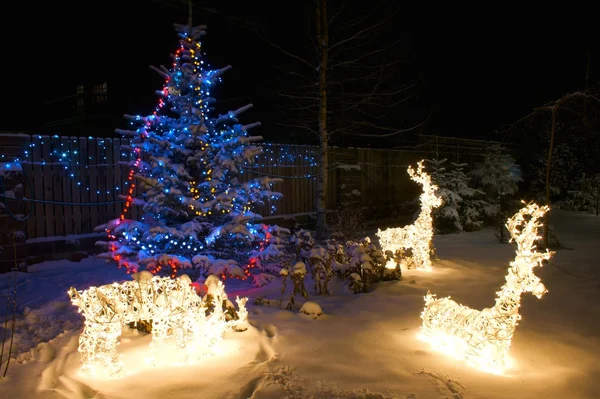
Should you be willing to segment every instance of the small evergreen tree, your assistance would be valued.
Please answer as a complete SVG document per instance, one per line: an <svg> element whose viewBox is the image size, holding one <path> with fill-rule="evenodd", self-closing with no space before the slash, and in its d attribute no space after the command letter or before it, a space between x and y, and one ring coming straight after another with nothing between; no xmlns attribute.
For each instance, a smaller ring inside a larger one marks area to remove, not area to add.
<svg viewBox="0 0 600 399"><path fill-rule="evenodd" d="M263 238L264 231L251 223L261 216L251 212L254 206L279 198L281 194L272 191L272 184L280 180L266 177L242 181L243 166L252 162L263 149L253 144L263 137L248 135L248 129L260 124L241 125L236 117L252 105L214 117L211 105L217 101L210 94L228 67L216 70L206 68L199 40L205 33L205 26L194 27L175 24L181 45L173 57L173 68L153 68L166 79L163 89L157 92L160 98L159 106L154 114L145 117L127 116L134 129L117 131L130 139L131 148L142 161L134 178L142 183L143 194L136 198L127 198L131 203L142 207L144 213L139 221L120 219L111 222L105 227L114 241L108 243L109 251L103 255L132 270L136 270L141 265L154 272L165 269L175 276L177 268L192 266L194 256L200 253L211 253L238 261L246 258L249 252L247 247ZM242 275L235 261L227 269L230 275Z"/></svg>
<svg viewBox="0 0 600 399"><path fill-rule="evenodd" d="M485 191L489 202L494 203L501 196L514 196L518 191L518 183L523 181L521 175L520 167L515 162L514 158L508 153L504 147L498 144L494 144L486 148L483 162L477 165L469 174L473 179L475 183Z"/></svg>
<svg viewBox="0 0 600 399"><path fill-rule="evenodd" d="M425 160L430 165L429 170L432 182L438 186L438 190L437 194L441 197L443 201L442 205L433 211L434 227L436 232L441 233L448 233L458 231L462 231L462 226L459 211L462 198L453 189L454 184L444 165L448 159L441 159L435 158Z"/></svg>
<svg viewBox="0 0 600 399"><path fill-rule="evenodd" d="M508 242L509 235L504 225L506 221L516 210L519 206L519 202L515 197L518 191L518 183L523 181L520 168L515 162L514 158L508 153L504 147L498 144L486 148L484 160L473 169L470 174L477 186L481 187L486 194L486 201L496 208L495 217L493 222L496 229L498 238L500 242Z"/></svg>
<svg viewBox="0 0 600 399"><path fill-rule="evenodd" d="M484 218L493 216L496 212L496 208L490 205L485 199L485 192L481 190L471 187L469 184L471 180L463 170L468 165L465 163L451 163L451 169L448 174L448 178L450 185L450 189L460 197L459 208L460 223L464 231L473 231L481 229L484 224Z"/></svg>
<svg viewBox="0 0 600 399"><path fill-rule="evenodd" d="M438 194L443 200L442 206L434 211L434 226L437 232L443 234L464 231L473 231L481 228L484 224L485 217L491 217L495 212L495 208L486 201L484 191L469 186L470 179L464 171L465 163L449 163L450 168L446 168L446 159L434 159L426 161L430 164L430 171L432 182L439 186Z"/></svg>

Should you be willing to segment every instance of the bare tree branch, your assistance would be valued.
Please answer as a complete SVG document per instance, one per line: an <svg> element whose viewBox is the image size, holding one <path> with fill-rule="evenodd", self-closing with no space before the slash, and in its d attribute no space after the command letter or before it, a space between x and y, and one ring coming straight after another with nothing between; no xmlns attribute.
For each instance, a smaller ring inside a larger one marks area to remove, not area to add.
<svg viewBox="0 0 600 399"><path fill-rule="evenodd" d="M302 58L284 49L264 36L259 30L253 27L252 27L255 33L260 37L266 42L277 49L282 53L298 61L312 70L316 70L317 68Z"/></svg>
<svg viewBox="0 0 600 399"><path fill-rule="evenodd" d="M367 27L362 29L350 37L346 39L339 41L335 44L329 47L329 51L333 51L334 49L343 45L346 43L350 42L360 36L366 33L374 30L383 25L396 15L399 9L399 7L395 12L391 14L386 18L374 25L371 25Z"/></svg>
<svg viewBox="0 0 600 399"><path fill-rule="evenodd" d="M371 128L375 128L381 130L392 130L392 132L383 134L376 134L354 133L348 133L355 136L370 137L388 137L412 131L426 124L430 118L432 114L430 113L428 117L420 123L409 128L403 129L398 129L394 130L394 129L373 124L369 122L353 122L353 124L367 126Z"/></svg>

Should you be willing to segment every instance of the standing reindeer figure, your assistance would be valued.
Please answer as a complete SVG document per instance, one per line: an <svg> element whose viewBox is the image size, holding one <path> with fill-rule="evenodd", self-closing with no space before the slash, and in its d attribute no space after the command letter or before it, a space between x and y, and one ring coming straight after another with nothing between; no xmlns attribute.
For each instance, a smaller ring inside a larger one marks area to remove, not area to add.
<svg viewBox="0 0 600 399"><path fill-rule="evenodd" d="M505 224L511 235L511 240L517 243L516 257L510 264L505 283L497 295L494 307L479 311L459 304L448 297L437 299L429 291L425 297L425 308L421 315L423 321L422 336L436 348L466 360L471 365L484 371L499 374L505 368L513 334L520 319L519 309L522 293L529 292L540 299L547 291L541 281L533 272L533 268L540 266L552 256L553 252L540 252L536 250L535 243L538 238L538 230L541 225L540 220L549 209L547 205L541 207L533 202L521 209Z"/></svg>
<svg viewBox="0 0 600 399"><path fill-rule="evenodd" d="M420 196L421 210L418 217L413 224L399 228L389 228L385 230L378 230L377 235L384 251L388 250L395 254L404 250L412 249L412 259L417 269L428 271L432 270L431 254L430 250L433 236L433 224L432 211L443 203L441 198L436 195L437 185L432 184L431 177L424 171L423 160L417 163L417 170L410 166L407 171L412 180L422 185L423 191Z"/></svg>

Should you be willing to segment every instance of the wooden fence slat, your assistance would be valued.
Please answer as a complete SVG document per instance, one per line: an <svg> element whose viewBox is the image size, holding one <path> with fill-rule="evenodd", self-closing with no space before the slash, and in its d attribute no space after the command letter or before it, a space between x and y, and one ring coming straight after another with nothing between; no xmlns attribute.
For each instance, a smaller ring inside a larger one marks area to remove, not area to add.
<svg viewBox="0 0 600 399"><path fill-rule="evenodd" d="M32 159L32 166L33 172L31 176L33 189L32 199L39 200L43 200L43 173L41 165L42 157L42 150L39 138L39 136L32 137L31 149ZM44 207L43 203L35 202L34 205L34 213L33 217L35 222L35 233L30 238L45 237Z"/></svg>
<svg viewBox="0 0 600 399"><path fill-rule="evenodd" d="M53 164L50 168L52 178L51 179L52 199L56 202L64 202L62 185L63 173L64 167L56 162L61 158L59 154L63 154L60 137L56 136L49 137L50 145L50 149L49 162ZM54 222L54 236L65 236L65 226L64 205L55 204L51 207L53 208Z"/></svg>
<svg viewBox="0 0 600 399"><path fill-rule="evenodd" d="M52 162L50 143L51 138L47 136L42 136L40 143L42 150L41 157L42 155L42 174L43 178L42 185L43 189L42 193L44 201L53 201L52 180L52 167L48 163ZM54 218L54 205L50 203L44 203L44 212L45 230L46 236L55 236L54 225L55 221Z"/></svg>
<svg viewBox="0 0 600 399"><path fill-rule="evenodd" d="M98 206L98 218L97 225L92 227L94 228L107 222L108 205L106 204L108 196L107 191L109 188L107 178L107 139L96 139L97 150L96 152L99 165L103 165L96 168L97 178L97 191L99 192L98 199L103 204Z"/></svg>
<svg viewBox="0 0 600 399"><path fill-rule="evenodd" d="M83 201L82 193L83 186L81 182L83 169L81 165L82 159L81 150L79 144L79 139L76 137L69 137L71 152L73 155L73 160L76 164L70 166L70 171L69 178L71 185L71 201L74 203L79 203ZM79 234L83 233L82 208L81 206L72 206L73 222L73 230L75 234Z"/></svg>
<svg viewBox="0 0 600 399"><path fill-rule="evenodd" d="M98 186L98 166L88 166L89 186L88 190L89 194L89 203L98 203L100 202ZM91 138L88 138L87 143L88 156L89 164L93 165L98 164L101 162L97 158L97 153L98 145L97 141ZM88 206L90 213L90 220L89 231L93 231L94 228L99 225L98 220L100 205L96 206Z"/></svg>
<svg viewBox="0 0 600 399"><path fill-rule="evenodd" d="M19 152L27 163L23 165L24 197L30 199L34 198L33 187L33 172L31 146L31 135L25 140L23 141L22 148ZM26 215L30 215L26 222L26 228L27 238L34 237L36 232L35 228L34 203L30 202L26 202L24 207Z"/></svg>
<svg viewBox="0 0 600 399"><path fill-rule="evenodd" d="M80 184L81 190L80 188L81 203L90 203L90 188L89 169L87 166L89 163L88 149L87 142L87 138L79 138L78 141L79 145L80 163L80 178L78 184ZM83 234L91 231L91 206L78 206L81 213L81 227Z"/></svg>
<svg viewBox="0 0 600 399"><path fill-rule="evenodd" d="M71 179L69 176L71 168L67 165L67 168L62 167L59 173L60 181L57 185L62 192L62 198L64 202L73 202L72 193ZM68 205L62 207L64 216L64 235L75 234L73 223L73 206ZM60 147L62 151L68 154L71 154L71 145L69 137L60 137Z"/></svg>

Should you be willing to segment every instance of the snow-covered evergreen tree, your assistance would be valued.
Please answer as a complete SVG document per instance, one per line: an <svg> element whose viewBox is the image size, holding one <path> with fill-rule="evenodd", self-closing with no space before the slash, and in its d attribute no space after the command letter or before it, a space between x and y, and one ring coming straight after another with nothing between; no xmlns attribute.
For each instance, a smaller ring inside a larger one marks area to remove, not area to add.
<svg viewBox="0 0 600 399"><path fill-rule="evenodd" d="M484 160L473 169L469 174L473 179L475 184L486 192L488 201L494 202L501 196L512 196L516 194L518 190L518 183L522 181L520 166L516 164L514 158L508 153L504 147L498 144L494 144L486 148Z"/></svg>
<svg viewBox="0 0 600 399"><path fill-rule="evenodd" d="M521 205L516 196L519 188L518 183L522 181L520 166L516 164L515 159L508 153L504 147L498 144L494 144L486 148L484 160L473 169L469 174L473 179L475 185L481 187L486 194L486 201L496 208L494 219L494 223L498 238L502 242L507 242L510 236L504 225L506 221L516 210Z"/></svg>
<svg viewBox="0 0 600 399"><path fill-rule="evenodd" d="M470 179L464 171L466 163L451 163L446 167L446 159L427 159L432 180L439 187L438 194L443 200L442 206L434 211L434 225L436 232L444 234L453 232L477 230L483 226L485 217L493 215L496 209L485 200L485 195L483 191L470 186Z"/></svg>
<svg viewBox="0 0 600 399"><path fill-rule="evenodd" d="M470 186L470 179L464 171L464 168L468 165L465 163L451 163L451 168L448 177L450 188L461 200L459 203L459 212L461 229L467 231L472 231L477 230L483 227L485 217L492 217L496 212L496 208L489 204L485 199L485 192L476 188Z"/></svg>
<svg viewBox="0 0 600 399"><path fill-rule="evenodd" d="M254 144L263 137L248 135L248 129L260 125L255 123L243 127L236 117L253 105L248 105L237 110L214 116L212 106L216 101L211 95L213 89L229 66L216 70L209 69L204 61L199 40L205 33L205 26L194 27L176 24L180 45L173 57L172 68L153 68L165 78L164 88L157 92L161 100L155 113L146 117L125 115L133 125L132 130L117 130L130 140L132 149L142 161L134 178L142 183L143 193L139 198L127 198L131 203L142 207L143 215L138 222L121 218L109 223L106 228L112 239L106 256L115 260L119 265L135 270L141 265L154 272L168 267L173 275L177 268L192 266L192 259L200 253L210 253L220 258L232 258L226 274L241 276L237 263L249 254L247 247L261 239L263 230L251 224L261 216L252 212L253 206L279 198L281 194L272 191L272 185L279 180L265 177L242 182L243 166L252 162L262 149Z"/></svg>
<svg viewBox="0 0 600 399"><path fill-rule="evenodd" d="M428 167L432 182L438 186L437 194L441 197L443 201L441 206L433 211L433 215L435 231L439 233L448 233L462 230L459 211L462 199L452 188L453 184L447 171L445 165L447 159L442 159L435 158L426 160L430 167Z"/></svg>

